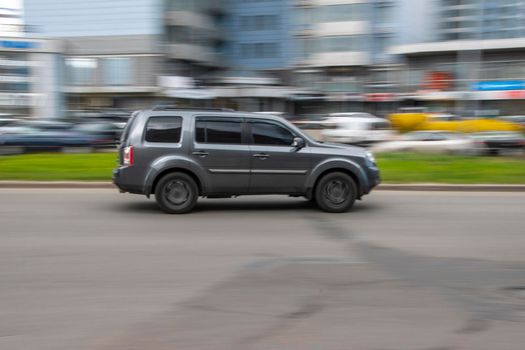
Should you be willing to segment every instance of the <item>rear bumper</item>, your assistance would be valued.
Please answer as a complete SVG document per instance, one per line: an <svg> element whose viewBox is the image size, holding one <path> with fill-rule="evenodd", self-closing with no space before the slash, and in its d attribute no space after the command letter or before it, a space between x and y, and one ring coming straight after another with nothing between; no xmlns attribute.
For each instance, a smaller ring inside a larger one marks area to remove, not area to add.
<svg viewBox="0 0 525 350"><path fill-rule="evenodd" d="M144 193L142 186L138 186L130 181L130 177L128 173L128 167L123 166L117 168L113 170L112 179L113 184L118 188L121 193L145 194Z"/></svg>

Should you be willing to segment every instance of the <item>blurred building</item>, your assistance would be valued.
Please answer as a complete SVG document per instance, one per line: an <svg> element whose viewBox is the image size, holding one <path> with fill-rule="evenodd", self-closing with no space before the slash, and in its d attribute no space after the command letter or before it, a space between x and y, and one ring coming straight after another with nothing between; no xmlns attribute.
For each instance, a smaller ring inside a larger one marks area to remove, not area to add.
<svg viewBox="0 0 525 350"><path fill-rule="evenodd" d="M289 86L289 74L295 54L293 36L294 21L293 0L267 0L263 1L251 0L229 0L228 5L228 11L224 23L224 29L228 38L226 45L226 69L215 77L213 82L218 104L242 110L255 111L282 111L287 110L289 105L287 101L292 90Z"/></svg>
<svg viewBox="0 0 525 350"><path fill-rule="evenodd" d="M31 37L58 39L62 64L52 75L55 88L50 95L64 94L66 109L106 107L131 109L148 107L160 103L230 107L252 111L284 111L302 115L349 111L368 111L382 116L402 106L423 106L442 111L497 109L507 113L515 113L525 106L525 75L523 71L525 26L525 2L516 0L184 0L103 0L81 1L25 0L25 26L33 31Z"/></svg>
<svg viewBox="0 0 525 350"><path fill-rule="evenodd" d="M0 36L8 36L12 37L17 36L23 36L24 29L23 26L22 11L18 8L6 7L0 6Z"/></svg>
<svg viewBox="0 0 525 350"><path fill-rule="evenodd" d="M400 90L406 93L405 99L411 99L415 105L427 107L433 110L472 116L476 114L522 114L525 107L525 2L516 0L436 0L437 11L435 16L429 16L429 21L435 21L434 40L421 43L395 46L391 52L402 57L406 68Z"/></svg>
<svg viewBox="0 0 525 350"><path fill-rule="evenodd" d="M226 12L225 1L221 0L214 1L192 0L168 0L163 14L164 20L164 40L165 52L168 64L165 70L179 76L193 77L197 79L204 79L212 72L223 67L225 63L224 49L227 36L223 28L223 20Z"/></svg>
<svg viewBox="0 0 525 350"><path fill-rule="evenodd" d="M60 80L61 65L60 54L62 47L58 41L37 39L25 37L13 37L0 37L0 113L23 117L36 116L53 117L62 109L61 78Z"/></svg>
<svg viewBox="0 0 525 350"><path fill-rule="evenodd" d="M158 88L157 83L162 55L160 51L159 39L162 29L160 18L161 5L159 0L117 0L109 1L99 0L83 1L26 0L24 10L26 25L34 31L36 35L61 39L63 43L63 92L65 93L67 110L91 107L105 107L134 108L154 101Z"/></svg>
<svg viewBox="0 0 525 350"><path fill-rule="evenodd" d="M390 46L423 41L432 34L431 23L426 15L432 12L434 0L296 0L296 9L298 18L295 36L299 50L296 65L296 85L310 88L310 102L307 95L298 102L300 113L313 114L326 112L366 110L380 114L392 109L400 99L396 93L400 79L400 60L389 52ZM418 31L413 29L419 25Z"/></svg>
<svg viewBox="0 0 525 350"><path fill-rule="evenodd" d="M59 70L59 55L61 48L58 42L47 40L41 40L25 37L21 8L16 7L16 2L7 2L6 7L0 6L0 114L25 117L39 115L54 115L61 105L60 91L61 86L57 78Z"/></svg>
<svg viewBox="0 0 525 350"><path fill-rule="evenodd" d="M59 38L64 42L64 91L67 102L67 109L82 109L95 107L132 109L149 107L158 103L172 103L190 104L194 101L208 101L216 97L212 90L204 88L207 79L225 66L224 44L227 39L223 26L227 2L222 0L211 1L197 0L117 0L108 2L104 0L81 1L25 0L25 21L39 36Z"/></svg>
<svg viewBox="0 0 525 350"><path fill-rule="evenodd" d="M229 65L246 69L269 70L280 70L288 67L292 64L295 53L294 48L293 35L294 17L292 0L267 0L263 1L245 0L230 0L230 8L227 26L229 40L228 55L230 59Z"/></svg>
<svg viewBox="0 0 525 350"><path fill-rule="evenodd" d="M501 39L522 37L525 36L525 27L523 23L525 16L525 3L519 0L439 0L437 36L440 41L484 39Z"/></svg>
<svg viewBox="0 0 525 350"><path fill-rule="evenodd" d="M356 108L352 102L360 101L367 66L372 64L372 53L368 45L371 32L371 22L369 1L361 0L334 1L322 0L301 0L297 2L298 21L295 34L299 49L297 60L296 79L295 83L299 86L304 86L311 90L311 101L306 94L298 105L299 113L313 114L323 112L332 109L339 112L345 104L348 108ZM320 102L320 98L326 100L326 104Z"/></svg>

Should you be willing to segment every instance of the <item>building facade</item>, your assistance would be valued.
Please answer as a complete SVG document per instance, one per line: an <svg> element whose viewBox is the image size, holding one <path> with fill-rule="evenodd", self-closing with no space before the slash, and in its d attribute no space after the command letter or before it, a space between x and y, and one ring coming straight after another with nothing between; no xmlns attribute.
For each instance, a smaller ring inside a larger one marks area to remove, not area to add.
<svg viewBox="0 0 525 350"><path fill-rule="evenodd" d="M226 67L226 46L229 39L224 27L229 8L226 0L209 1L203 0L168 0L164 2L163 15L163 29L162 46L165 59L159 83L161 90L161 96L173 103L194 105L205 104L217 97L215 93L207 87L214 76Z"/></svg>
<svg viewBox="0 0 525 350"><path fill-rule="evenodd" d="M96 0L85 2L75 1L25 0L24 14L26 26L40 36L56 38L63 42L62 58L64 74L61 75L66 104L65 109L82 109L94 107L115 108L133 108L153 103L158 90L157 77L160 73L161 54L160 39L162 33L160 0L116 0L112 1Z"/></svg>
<svg viewBox="0 0 525 350"><path fill-rule="evenodd" d="M292 65L295 52L293 37L293 31L294 17L292 0L230 0L230 9L227 22L227 29L230 40L228 48L229 65L243 69L268 70L275 69L279 70L286 69Z"/></svg>
<svg viewBox="0 0 525 350"><path fill-rule="evenodd" d="M51 40L45 40L23 37L0 37L0 113L23 117L36 117L40 116L51 117L59 116L63 103L61 90L62 82L60 77L61 65L60 54L62 50L60 42Z"/></svg>
<svg viewBox="0 0 525 350"><path fill-rule="evenodd" d="M315 114L333 107L338 111L344 106L356 101L362 92L363 81L365 76L365 67L372 63L372 57L368 39L371 33L370 2L363 0L359 1L353 0L340 1L336 0L303 0L297 2L298 19L295 36L299 49L299 54L296 61L295 84L310 90L313 98L309 101L306 97L298 102L298 113ZM326 100L326 104L319 103L319 96Z"/></svg>
<svg viewBox="0 0 525 350"><path fill-rule="evenodd" d="M432 110L469 116L480 114L494 115L501 114L521 114L525 104L525 28L522 20L525 15L524 2L511 0L438 0L435 21L434 41L397 46L391 51L403 60L405 69L400 90L417 105L426 107Z"/></svg>
<svg viewBox="0 0 525 350"><path fill-rule="evenodd" d="M437 38L441 41L485 39L501 39L516 38L525 36L525 27L523 20L525 13L525 3L519 0L439 0Z"/></svg>
<svg viewBox="0 0 525 350"><path fill-rule="evenodd" d="M53 76L64 95L67 109L94 107L141 108L161 103L176 103L180 105L212 105L251 110L279 110L302 115L364 110L383 115L404 104L442 105L441 109L474 109L479 101L501 101L503 95L520 101L521 93L497 93L497 88L520 91L522 57L525 26L520 20L525 2L515 0L151 0L79 1L27 0L25 4L25 24L43 37L58 38L61 42L62 67ZM504 102L479 102L480 105L505 105ZM518 83L512 85L507 83L513 76Z"/></svg>
<svg viewBox="0 0 525 350"><path fill-rule="evenodd" d="M225 43L228 37L223 29L227 1L189 0L117 0L113 1L95 0L89 2L42 0L27 0L25 4L25 23L41 36L58 38L64 42L64 91L68 109L81 109L93 107L134 109L148 107L161 103L190 103L194 100L206 101L215 98L211 90L202 88L210 75L225 66Z"/></svg>
<svg viewBox="0 0 525 350"><path fill-rule="evenodd" d="M298 18L295 38L298 44L299 52L295 67L296 86L308 87L311 91L311 101L300 98L298 113L313 114L328 112L354 111L363 110L382 115L393 109L399 100L396 93L400 80L402 61L399 56L391 53L390 48L395 45L424 41L433 34L431 22L427 20L432 13L434 0L298 0L295 5Z"/></svg>

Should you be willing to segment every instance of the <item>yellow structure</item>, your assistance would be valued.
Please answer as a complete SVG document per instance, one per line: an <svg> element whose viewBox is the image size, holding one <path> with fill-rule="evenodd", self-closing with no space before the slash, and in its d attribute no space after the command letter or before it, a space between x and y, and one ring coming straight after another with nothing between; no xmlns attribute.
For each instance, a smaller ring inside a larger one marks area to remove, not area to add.
<svg viewBox="0 0 525 350"><path fill-rule="evenodd" d="M426 113L398 113L390 115L390 120L394 128L401 132L406 132L422 130L442 130L456 132L469 133L491 131L523 131L523 128L519 124L493 119L474 119L451 121L440 121L432 117L432 114Z"/></svg>

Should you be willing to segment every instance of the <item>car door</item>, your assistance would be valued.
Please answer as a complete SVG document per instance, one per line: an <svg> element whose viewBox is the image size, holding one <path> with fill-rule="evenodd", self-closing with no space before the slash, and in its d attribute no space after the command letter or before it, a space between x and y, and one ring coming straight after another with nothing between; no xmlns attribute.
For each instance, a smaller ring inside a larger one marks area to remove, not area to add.
<svg viewBox="0 0 525 350"><path fill-rule="evenodd" d="M207 192L213 194L242 194L248 191L250 175L250 168L251 152L250 147L243 139L243 133L244 123L242 118L235 117L197 116L195 120L193 144L191 148L190 155L201 170L205 177L206 187Z"/></svg>
<svg viewBox="0 0 525 350"><path fill-rule="evenodd" d="M265 193L269 194L276 193L304 193L306 185L306 180L311 168L311 154L308 145L300 149L295 148L293 145L294 139L297 135L290 129L283 124L277 121L252 118L247 120L247 124L251 148L251 164L250 193Z"/></svg>

